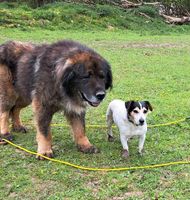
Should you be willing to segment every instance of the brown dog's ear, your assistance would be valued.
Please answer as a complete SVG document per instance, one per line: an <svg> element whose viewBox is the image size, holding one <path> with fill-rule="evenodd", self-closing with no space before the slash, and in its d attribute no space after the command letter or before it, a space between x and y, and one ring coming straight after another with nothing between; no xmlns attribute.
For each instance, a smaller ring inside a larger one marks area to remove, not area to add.
<svg viewBox="0 0 190 200"><path fill-rule="evenodd" d="M125 106L129 114L132 110L133 109L131 109L134 103L133 99L132 101L129 101L125 102Z"/></svg>
<svg viewBox="0 0 190 200"><path fill-rule="evenodd" d="M59 84L62 83L62 80L66 70L67 69L69 68L70 69L66 71L69 71L70 70L73 64L71 60L69 59L65 60L67 61L62 60L64 61L59 61L56 66L55 73L57 83L55 84Z"/></svg>
<svg viewBox="0 0 190 200"><path fill-rule="evenodd" d="M111 90L112 88L112 81L113 77L112 79L112 73L111 68L108 62L104 60L102 66L103 70L105 74L106 78L105 88L106 90L110 88Z"/></svg>
<svg viewBox="0 0 190 200"><path fill-rule="evenodd" d="M147 105L148 109L151 111L153 111L153 108L149 101L144 101L145 105Z"/></svg>

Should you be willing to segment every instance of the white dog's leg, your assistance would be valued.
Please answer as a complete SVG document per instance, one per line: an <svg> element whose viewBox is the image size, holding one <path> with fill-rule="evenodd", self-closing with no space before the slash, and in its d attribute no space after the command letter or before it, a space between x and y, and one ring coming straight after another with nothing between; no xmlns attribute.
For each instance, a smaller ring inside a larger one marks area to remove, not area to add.
<svg viewBox="0 0 190 200"><path fill-rule="evenodd" d="M108 108L107 115L106 113L106 118L108 130L107 134L108 136L108 141L112 142L114 139L112 129L112 124L114 123L112 115L112 113L111 109Z"/></svg>
<svg viewBox="0 0 190 200"><path fill-rule="evenodd" d="M120 137L121 143L123 147L123 153L122 155L125 159L126 158L129 156L128 143L128 139L125 134L120 134Z"/></svg>
<svg viewBox="0 0 190 200"><path fill-rule="evenodd" d="M146 134L144 134L140 136L139 139L139 153L142 154L142 151L143 149L146 136Z"/></svg>
<svg viewBox="0 0 190 200"><path fill-rule="evenodd" d="M120 137L121 143L123 147L123 149L128 151L128 146L127 139L126 135L122 134L120 134Z"/></svg>

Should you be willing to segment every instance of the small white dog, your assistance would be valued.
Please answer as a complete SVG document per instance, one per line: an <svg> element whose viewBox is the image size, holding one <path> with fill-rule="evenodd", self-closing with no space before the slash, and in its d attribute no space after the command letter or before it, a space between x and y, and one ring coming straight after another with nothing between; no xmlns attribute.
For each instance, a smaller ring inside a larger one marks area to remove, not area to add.
<svg viewBox="0 0 190 200"><path fill-rule="evenodd" d="M119 129L120 134L120 138L123 148L123 157L127 158L129 154L128 143L128 139L134 136L139 136L139 153L142 154L142 152L145 140L147 129L146 117L148 113L148 112L153 110L151 104L147 101L141 101L139 102L135 101L131 101L125 102L121 100L113 100L109 105L107 111L106 117L108 129L108 141L113 141L112 125L114 122Z"/></svg>

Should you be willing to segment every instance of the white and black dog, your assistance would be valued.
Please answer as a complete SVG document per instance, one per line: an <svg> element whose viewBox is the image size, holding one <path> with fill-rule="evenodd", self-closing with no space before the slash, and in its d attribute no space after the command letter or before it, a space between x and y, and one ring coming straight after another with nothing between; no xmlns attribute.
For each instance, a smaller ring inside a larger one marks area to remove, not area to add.
<svg viewBox="0 0 190 200"><path fill-rule="evenodd" d="M119 129L120 134L120 138L123 148L123 157L127 158L129 154L128 143L128 139L134 136L139 136L139 153L142 154L142 152L145 140L147 130L147 126L146 119L148 112L154 110L149 102L150 101L129 101L125 102L121 100L113 100L109 105L107 111L106 117L108 129L108 141L113 141L112 125L114 122Z"/></svg>

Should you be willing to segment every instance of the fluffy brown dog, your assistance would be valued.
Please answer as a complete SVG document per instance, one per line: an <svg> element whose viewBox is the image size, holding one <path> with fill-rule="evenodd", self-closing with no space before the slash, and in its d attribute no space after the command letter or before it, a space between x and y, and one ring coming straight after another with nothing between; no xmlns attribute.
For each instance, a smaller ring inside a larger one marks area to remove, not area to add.
<svg viewBox="0 0 190 200"><path fill-rule="evenodd" d="M70 41L62 41L49 45L35 45L28 43L24 43L11 41L0 46L0 110L1 128L0 141L3 142L2 138L12 140L12 136L9 131L9 117L12 117L13 129L20 132L27 132L19 119L20 110L32 103L35 115L37 130L38 153L51 157L53 156L52 147L52 137L50 129L50 124L54 113L60 110L64 111L66 117L71 126L75 142L79 150L86 153L97 153L97 148L92 145L85 134L85 111L88 104L95 107L99 105L106 95L106 90L112 87L112 75L110 67L107 61L91 49L76 42Z"/></svg>

